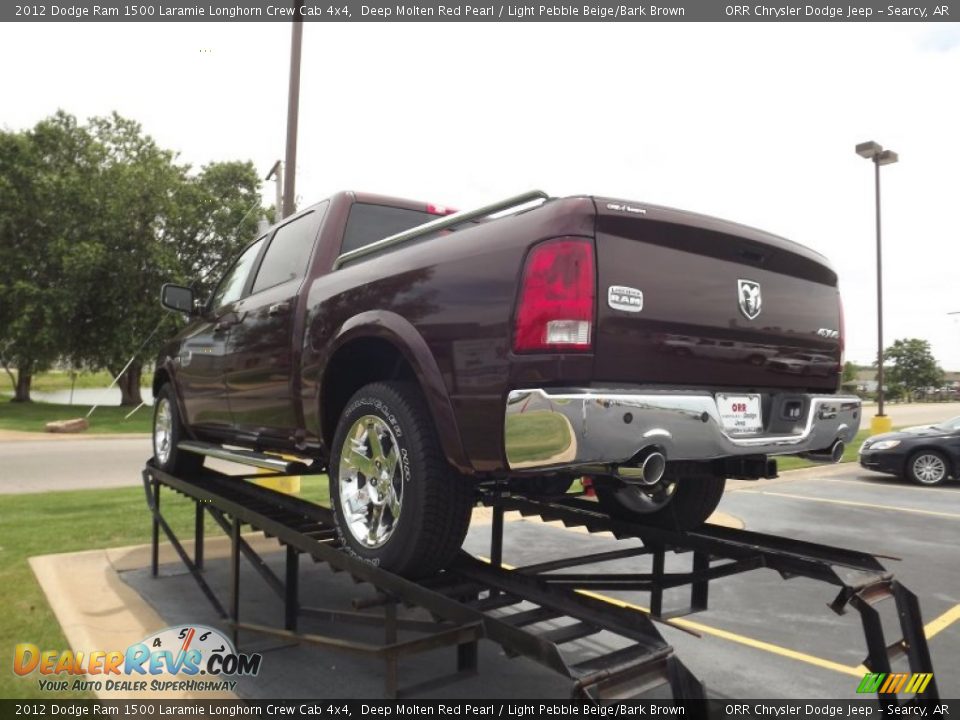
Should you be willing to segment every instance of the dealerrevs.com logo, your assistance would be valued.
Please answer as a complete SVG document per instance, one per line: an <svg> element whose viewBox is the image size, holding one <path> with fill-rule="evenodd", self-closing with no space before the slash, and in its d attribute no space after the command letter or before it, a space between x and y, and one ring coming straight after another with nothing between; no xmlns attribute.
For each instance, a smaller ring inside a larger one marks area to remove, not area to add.
<svg viewBox="0 0 960 720"><path fill-rule="evenodd" d="M13 669L18 676L39 675L38 684L42 691L79 690L133 692L150 691L233 691L237 684L235 677L258 675L263 655L238 653L231 642L216 629L197 625L185 625L167 628L123 650L94 651L42 650L33 643L20 643L15 646Z"/></svg>

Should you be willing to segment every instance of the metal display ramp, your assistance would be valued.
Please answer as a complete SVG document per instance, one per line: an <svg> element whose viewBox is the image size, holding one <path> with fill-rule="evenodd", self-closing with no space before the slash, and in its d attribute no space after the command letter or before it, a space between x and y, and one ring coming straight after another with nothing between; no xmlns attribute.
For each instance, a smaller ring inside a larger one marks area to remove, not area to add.
<svg viewBox="0 0 960 720"><path fill-rule="evenodd" d="M385 662L385 696L412 695L478 672L478 641L485 638L501 646L509 656L524 656L569 679L571 697L591 699L638 698L658 687L675 699L705 699L704 685L685 667L656 626L663 623L688 633L670 618L707 609L710 581L762 568L774 569L785 579L804 576L839 588L831 608L840 615L850 606L860 613L868 653L863 665L872 673L891 672L894 660L905 659L912 673L933 673L917 597L886 571L875 555L743 530L707 526L688 533L610 519L594 502L574 495L534 498L515 495L496 485L481 489L481 499L493 512L489 562L462 552L450 568L432 577L413 582L359 559L340 547L330 509L248 482L266 476L230 476L208 469L187 478L170 475L148 463L142 475L152 522L152 574L158 576L161 529L215 610L231 627L235 644L241 630L376 658ZM642 544L510 569L502 564L504 515L507 510L621 538L638 538ZM369 586L348 608L313 607L301 602L299 587L301 554ZM240 617L240 558L244 556L283 603L283 621L276 627L244 622ZM230 537L230 584L226 604L209 585L203 573L205 513ZM444 647L456 647L456 669L449 675L400 690L399 671L401 658ZM161 491L164 487L191 500L195 504L194 552L191 558L162 514ZM285 568L281 578L241 536L244 525L275 539L285 548ZM603 589L649 592L649 613L604 601L593 594ZM893 601L903 638L889 644L885 640L879 604L888 598ZM603 572L598 565L646 555L652 558L651 573ZM349 624L382 628L382 643L360 642L335 631ZM690 606L678 612L663 611L664 590L690 586ZM937 700L935 679L909 700L890 694L877 695L882 704ZM330 635L298 631L300 617L327 621ZM668 554L691 556L689 572L666 572ZM426 609L432 620L399 617L400 606ZM607 649L611 643L576 643L600 633L616 635L616 649Z"/></svg>

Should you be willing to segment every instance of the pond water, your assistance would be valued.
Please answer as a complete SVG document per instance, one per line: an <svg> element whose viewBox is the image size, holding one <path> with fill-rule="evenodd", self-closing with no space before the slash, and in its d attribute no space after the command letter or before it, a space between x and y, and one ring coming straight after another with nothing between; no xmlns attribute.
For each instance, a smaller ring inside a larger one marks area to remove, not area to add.
<svg viewBox="0 0 960 720"><path fill-rule="evenodd" d="M78 388L73 391L73 405L90 405L119 406L121 401L121 392L117 387L109 389L105 388ZM45 392L37 391L31 391L31 399L38 401L65 404L69 404L71 400L70 389ZM141 388L142 398L148 405L152 405L153 400L150 386ZM7 391L5 395L11 395Z"/></svg>

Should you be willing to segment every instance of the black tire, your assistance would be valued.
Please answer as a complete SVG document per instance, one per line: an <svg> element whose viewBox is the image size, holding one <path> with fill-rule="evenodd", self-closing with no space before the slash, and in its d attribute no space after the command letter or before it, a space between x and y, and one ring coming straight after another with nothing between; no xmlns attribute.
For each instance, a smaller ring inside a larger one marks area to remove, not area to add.
<svg viewBox="0 0 960 720"><path fill-rule="evenodd" d="M698 476L677 480L673 496L666 505L652 512L644 512L643 504L638 501L636 494L643 491L613 478L595 479L595 490L599 504L611 517L662 528L689 530L701 526L717 508L724 492L726 478L711 476Z"/></svg>
<svg viewBox="0 0 960 720"><path fill-rule="evenodd" d="M167 383L162 386L155 399L152 437L154 460L158 468L169 473L179 475L195 473L203 467L204 456L180 450L178 445L181 440L188 439L180 413L173 388ZM166 409L169 413L169 428L164 441L158 427L158 421L163 422L162 416Z"/></svg>
<svg viewBox="0 0 960 720"><path fill-rule="evenodd" d="M930 486L939 485L946 481L950 474L950 464L948 458L942 453L936 450L928 449L923 449L914 453L908 458L905 468L906 477L913 482L921 485Z"/></svg>
<svg viewBox="0 0 960 720"><path fill-rule="evenodd" d="M381 382L364 386L349 400L339 420L330 454L329 472L331 501L338 533L344 548L359 557L383 568L411 578L433 575L451 563L462 545L469 525L475 495L472 483L448 464L442 452L431 417L417 387L409 383ZM344 460L343 450L351 434L359 450ZM344 510L340 487L355 505L350 515ZM382 473L372 482L368 482L366 469ZM371 439L375 434L377 446Z"/></svg>

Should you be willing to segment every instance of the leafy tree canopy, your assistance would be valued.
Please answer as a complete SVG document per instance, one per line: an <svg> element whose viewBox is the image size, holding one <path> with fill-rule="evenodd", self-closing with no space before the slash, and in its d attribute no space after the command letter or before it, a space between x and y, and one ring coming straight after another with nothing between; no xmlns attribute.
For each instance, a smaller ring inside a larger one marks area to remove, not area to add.
<svg viewBox="0 0 960 720"><path fill-rule="evenodd" d="M944 381L944 372L937 363L932 353L929 342L917 338L897 339L893 345L884 351L886 381L892 386L898 387L911 399L914 394L925 389L940 387Z"/></svg>
<svg viewBox="0 0 960 720"><path fill-rule="evenodd" d="M75 366L119 372L139 349L137 358L120 382L124 404L139 404L140 376L144 360L151 360L163 338L172 331L177 317L160 309L158 299L162 283L198 281L202 293L215 281L216 270L252 239L263 210L260 204L260 181L251 162L213 162L197 171L177 161L176 153L160 147L137 122L117 115L90 119L85 126L62 110L26 132L0 132L0 358L7 367L18 367L18 398L29 399L29 374L63 358ZM144 348L144 342L161 322L167 323Z"/></svg>

